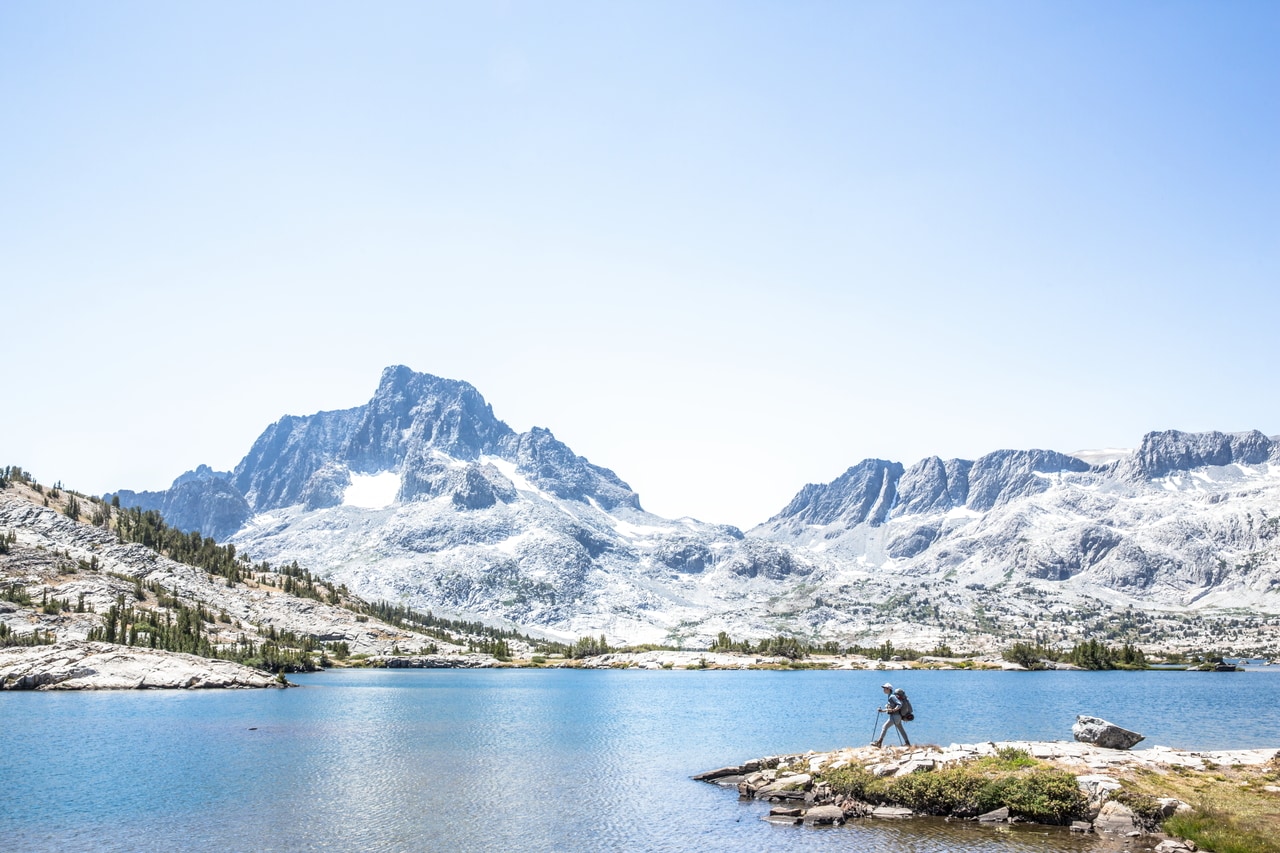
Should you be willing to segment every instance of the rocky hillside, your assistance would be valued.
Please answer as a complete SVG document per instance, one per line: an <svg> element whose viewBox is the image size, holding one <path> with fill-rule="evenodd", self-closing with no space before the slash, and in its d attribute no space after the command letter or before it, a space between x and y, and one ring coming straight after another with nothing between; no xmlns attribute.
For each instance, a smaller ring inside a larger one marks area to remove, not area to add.
<svg viewBox="0 0 1280 853"><path fill-rule="evenodd" d="M143 544L124 544L105 525L113 522L109 506L77 501L73 493L10 480L0 494L0 637L19 638L35 634L56 641L84 640L103 630L106 614L130 609L136 617L128 621L134 626L170 626L190 620L190 633L204 638L214 647L272 643L284 650L323 652L333 655L385 655L394 651L461 651L459 647L421 633L401 629L350 609L361 602L326 584L313 585L306 596L285 591L295 585L295 578L244 562L244 576L235 581L165 557ZM131 638L136 645L148 645L149 629L144 627ZM118 643L127 640L122 619ZM101 523L90 523L96 514Z"/></svg>
<svg viewBox="0 0 1280 853"><path fill-rule="evenodd" d="M1151 645L1248 648L1267 637L1280 606L1276 532L1280 511L1280 449L1262 433L1151 433L1137 451L1098 455L1004 449L975 460L863 461L829 484L805 486L779 514L752 531L646 514L636 493L617 475L578 456L543 428L517 433L500 421L472 385L388 367L371 401L357 408L282 419L268 428L231 473L198 467L162 493L118 492L121 503L159 509L172 524L230 540L255 559L298 562L363 596L536 628L566 639L604 633L613 641L705 644L721 630L740 638L785 633L844 643L946 644L979 649L1013 638L1066 642L1084 635L1136 640Z"/></svg>

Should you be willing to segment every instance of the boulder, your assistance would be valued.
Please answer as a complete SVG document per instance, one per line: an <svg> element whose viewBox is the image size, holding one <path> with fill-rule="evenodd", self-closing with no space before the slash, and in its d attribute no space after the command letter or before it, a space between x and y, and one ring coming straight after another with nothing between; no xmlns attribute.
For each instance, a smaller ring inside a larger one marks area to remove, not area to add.
<svg viewBox="0 0 1280 853"><path fill-rule="evenodd" d="M1103 805L1093 823L1094 830L1099 833L1122 834L1139 831L1141 829L1139 820L1130 808L1116 801L1108 801Z"/></svg>
<svg viewBox="0 0 1280 853"><path fill-rule="evenodd" d="M713 782L724 777L734 776L738 776L742 774L744 768L737 766L731 766L709 771L695 775L691 778L695 781Z"/></svg>
<svg viewBox="0 0 1280 853"><path fill-rule="evenodd" d="M823 782L816 784L809 788L806 794L805 802L810 805L823 805L832 803L835 799L834 793L828 783Z"/></svg>
<svg viewBox="0 0 1280 853"><path fill-rule="evenodd" d="M935 765L934 760L922 758L909 760L899 765L894 775L897 776L905 776L913 773L927 771L934 769Z"/></svg>
<svg viewBox="0 0 1280 853"><path fill-rule="evenodd" d="M1170 797L1156 798L1159 805L1159 815L1161 820L1166 819L1175 815L1188 813L1193 810L1189 804L1177 798Z"/></svg>
<svg viewBox="0 0 1280 853"><path fill-rule="evenodd" d="M838 804L846 819L865 817L869 815L874 811L874 807L867 803L851 798L842 799Z"/></svg>
<svg viewBox="0 0 1280 853"><path fill-rule="evenodd" d="M778 815L770 814L762 817L761 819L766 822L777 825L795 826L801 824L803 818L799 816Z"/></svg>
<svg viewBox="0 0 1280 853"><path fill-rule="evenodd" d="M805 825L813 826L824 825L842 825L845 820L844 811L840 807L831 805L819 806L809 809L804 815L803 821Z"/></svg>
<svg viewBox="0 0 1280 853"><path fill-rule="evenodd" d="M1119 790L1122 786L1120 782L1111 776L1099 774L1085 774L1077 776L1077 783L1079 787L1092 803L1099 804L1114 791Z"/></svg>
<svg viewBox="0 0 1280 853"><path fill-rule="evenodd" d="M803 800L807 791L811 785L812 777L807 774L798 774L779 778L765 785L754 792L755 799L764 800L780 799L793 800Z"/></svg>
<svg viewBox="0 0 1280 853"><path fill-rule="evenodd" d="M1008 807L1003 807L981 815L977 818L979 822L1007 822L1010 814Z"/></svg>
<svg viewBox="0 0 1280 853"><path fill-rule="evenodd" d="M1072 821L1069 831L1083 833L1088 833L1092 831L1092 824L1087 821L1078 821Z"/></svg>
<svg viewBox="0 0 1280 853"><path fill-rule="evenodd" d="M1158 843L1154 849L1154 853L1189 853L1193 853L1198 849L1194 842L1181 839L1167 839Z"/></svg>
<svg viewBox="0 0 1280 853"><path fill-rule="evenodd" d="M914 814L911 809L901 807L881 806L873 809L870 814L872 817L884 819L893 819L908 818Z"/></svg>
<svg viewBox="0 0 1280 853"><path fill-rule="evenodd" d="M1072 729L1075 740L1104 748L1117 749L1129 749L1144 739L1143 735L1123 728L1100 718L1080 714Z"/></svg>

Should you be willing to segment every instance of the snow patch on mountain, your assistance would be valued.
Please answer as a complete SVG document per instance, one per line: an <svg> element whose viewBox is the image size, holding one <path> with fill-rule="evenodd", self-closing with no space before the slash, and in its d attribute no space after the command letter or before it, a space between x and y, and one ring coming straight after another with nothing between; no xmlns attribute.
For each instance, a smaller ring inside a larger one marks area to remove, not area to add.
<svg viewBox="0 0 1280 853"><path fill-rule="evenodd" d="M1132 454L1134 448L1102 448L1100 449L1078 450L1067 455L1081 460L1094 467L1101 466L1113 463Z"/></svg>
<svg viewBox="0 0 1280 853"><path fill-rule="evenodd" d="M401 486L401 477L393 471L385 471L372 475L350 474L350 483L343 492L342 501L343 506L373 509L386 508L394 503Z"/></svg>

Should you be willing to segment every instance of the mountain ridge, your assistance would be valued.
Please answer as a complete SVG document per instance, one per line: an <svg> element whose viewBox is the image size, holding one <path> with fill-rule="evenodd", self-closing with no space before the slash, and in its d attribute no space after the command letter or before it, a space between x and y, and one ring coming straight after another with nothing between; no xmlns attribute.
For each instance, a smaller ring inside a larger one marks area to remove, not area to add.
<svg viewBox="0 0 1280 853"><path fill-rule="evenodd" d="M1096 464L1054 450L997 450L973 460L927 457L909 466L883 459L864 459L827 484L806 484L776 515L745 533L731 526L661 518L644 511L639 497L620 476L577 455L544 427L517 433L500 420L473 385L393 366L384 370L372 399L361 407L283 418L266 429L231 473L194 468L162 493L117 492L123 504L159 509L173 525L228 539L262 557L298 560L368 595L545 629L569 638L606 631L629 641L682 641L726 630L757 636L777 631L855 639L906 633L924 642L975 632L1018 631L1018 614L1046 601L1063 612L1137 607L1152 611L1241 606L1267 613L1280 611L1273 521L1280 513L1280 443L1256 430L1238 433L1151 431L1134 451ZM352 486L376 475L395 486L394 498L379 506L356 506ZM1009 624L990 623L990 612L1008 614ZM990 590L1020 591L1002 602Z"/></svg>

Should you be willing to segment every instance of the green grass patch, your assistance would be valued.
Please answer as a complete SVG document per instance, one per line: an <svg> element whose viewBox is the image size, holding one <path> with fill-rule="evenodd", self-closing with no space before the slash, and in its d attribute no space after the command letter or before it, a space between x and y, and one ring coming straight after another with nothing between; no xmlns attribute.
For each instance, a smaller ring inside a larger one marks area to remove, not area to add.
<svg viewBox="0 0 1280 853"><path fill-rule="evenodd" d="M1048 766L1033 757L1025 750L1014 747L1001 747L994 756L987 756L977 760L969 766L981 771L994 773L1014 771L1029 767Z"/></svg>
<svg viewBox="0 0 1280 853"><path fill-rule="evenodd" d="M924 814L971 817L1006 806L1012 815L1038 823L1062 824L1085 816L1087 802L1073 774L1044 765L1019 750L1010 750L1007 756L995 756L958 766L881 779L862 767L848 766L821 774L821 778L838 795L878 805L900 805Z"/></svg>
<svg viewBox="0 0 1280 853"><path fill-rule="evenodd" d="M1124 780L1125 790L1115 797L1133 806L1128 797L1144 795L1151 797L1173 796L1193 805L1192 812L1171 817L1161 825L1165 832L1192 840L1199 847L1221 853L1280 853L1280 796L1262 789L1280 768L1280 763L1261 767L1215 767L1207 772L1174 766L1168 774L1137 770Z"/></svg>
<svg viewBox="0 0 1280 853"><path fill-rule="evenodd" d="M1231 815L1212 809L1198 809L1189 814L1172 816L1163 825L1164 832L1190 840L1202 849L1211 850L1215 853L1280 853L1280 843L1274 836L1264 834L1260 830L1243 825Z"/></svg>

